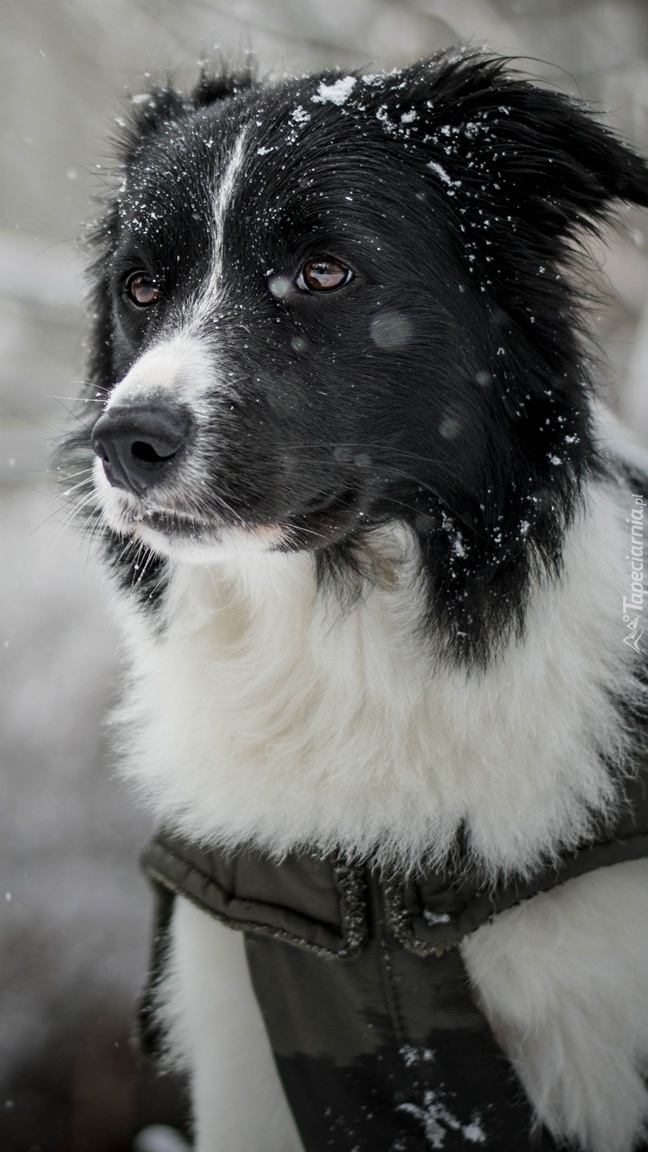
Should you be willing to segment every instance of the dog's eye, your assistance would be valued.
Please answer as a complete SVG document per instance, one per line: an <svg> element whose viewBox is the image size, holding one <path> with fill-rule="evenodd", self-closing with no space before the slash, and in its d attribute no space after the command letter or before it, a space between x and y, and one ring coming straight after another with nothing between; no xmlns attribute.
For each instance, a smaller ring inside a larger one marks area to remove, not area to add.
<svg viewBox="0 0 648 1152"><path fill-rule="evenodd" d="M297 287L304 291L315 292L335 290L347 284L352 278L352 271L333 259L318 258L309 260L305 263L298 276L296 282Z"/></svg>
<svg viewBox="0 0 648 1152"><path fill-rule="evenodd" d="M125 292L132 302L141 307L146 307L155 303L160 299L160 291L158 287L146 272L139 271L129 274L124 285Z"/></svg>

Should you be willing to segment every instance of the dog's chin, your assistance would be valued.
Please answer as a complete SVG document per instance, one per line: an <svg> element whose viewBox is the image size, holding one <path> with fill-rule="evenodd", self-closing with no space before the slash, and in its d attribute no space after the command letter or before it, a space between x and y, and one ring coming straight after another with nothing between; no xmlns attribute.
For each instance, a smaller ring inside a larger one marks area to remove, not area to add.
<svg viewBox="0 0 648 1152"><path fill-rule="evenodd" d="M338 522L311 524L300 522L228 525L189 518L184 523L181 514L156 512L137 516L117 517L104 514L107 524L116 532L142 544L157 555L182 562L199 565L211 564L248 555L275 552L313 551L336 542L349 534L349 529Z"/></svg>
<svg viewBox="0 0 648 1152"><path fill-rule="evenodd" d="M132 536L138 539L155 553L180 562L198 565L207 565L244 556L282 550L283 532L279 525L270 525L253 528L237 527L206 528L185 534L150 526L144 521L135 527Z"/></svg>

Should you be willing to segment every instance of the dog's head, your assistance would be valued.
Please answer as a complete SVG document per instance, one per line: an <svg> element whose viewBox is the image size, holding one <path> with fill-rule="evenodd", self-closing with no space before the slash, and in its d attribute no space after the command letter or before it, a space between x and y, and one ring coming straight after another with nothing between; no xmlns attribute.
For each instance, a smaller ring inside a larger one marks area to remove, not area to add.
<svg viewBox="0 0 648 1152"><path fill-rule="evenodd" d="M468 54L443 57L388 75L331 74L263 86L249 77L204 77L190 98L164 88L137 99L121 148L123 179L95 234L93 350L88 398L99 403L75 446L94 458L92 481L107 531L135 583L134 558L143 546L151 556L210 561L234 548L351 553L377 524L404 520L418 539L434 613L457 651L467 651L511 621L519 623L530 572L559 564L561 542L585 474L595 460L587 413L587 377L580 356L574 295L565 276L579 229L593 229L616 198L648 205L648 172L642 162L570 100L506 72L504 62Z"/></svg>

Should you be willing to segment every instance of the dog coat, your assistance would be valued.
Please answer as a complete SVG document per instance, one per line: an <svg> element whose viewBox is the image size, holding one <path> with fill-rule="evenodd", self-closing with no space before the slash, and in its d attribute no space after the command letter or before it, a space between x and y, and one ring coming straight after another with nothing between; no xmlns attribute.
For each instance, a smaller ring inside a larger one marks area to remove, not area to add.
<svg viewBox="0 0 648 1152"><path fill-rule="evenodd" d="M628 783L627 804L614 827L527 881L514 880L486 890L459 869L428 870L409 877L346 861L343 857L297 853L276 861L256 850L203 850L166 831L156 835L143 854L143 866L157 893L157 916L150 979L140 1008L144 1047L154 1052L158 1043L154 1021L155 989L161 974L174 898L181 895L218 920L243 933L249 971L283 1086L307 1152L453 1152L484 1147L497 1152L545 1152L559 1148L550 1135L533 1125L532 1110L521 1085L474 1000L458 946L464 938L508 908L593 869L648 856L648 763L643 775Z"/></svg>

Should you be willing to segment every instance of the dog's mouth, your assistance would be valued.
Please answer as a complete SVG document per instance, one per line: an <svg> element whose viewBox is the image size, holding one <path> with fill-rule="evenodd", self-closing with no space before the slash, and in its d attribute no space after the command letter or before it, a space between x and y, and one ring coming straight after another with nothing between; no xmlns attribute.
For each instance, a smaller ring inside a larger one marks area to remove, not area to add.
<svg viewBox="0 0 648 1152"><path fill-rule="evenodd" d="M180 511L172 508L167 509L147 510L133 516L131 522L133 528L137 529L140 525L167 536L179 536L183 538L194 539L197 543L205 534L216 535L223 527L223 522L210 519L203 516Z"/></svg>
<svg viewBox="0 0 648 1152"><path fill-rule="evenodd" d="M233 532L257 539L265 546L287 550L315 550L341 540L366 519L359 494L351 487L336 493L321 493L309 499L298 509L270 516L241 515L233 509L213 511L191 510L171 502L166 506L160 503L152 507L149 501L134 501L131 495L119 510L119 531L149 539L151 533L172 543L176 541L193 546L214 545Z"/></svg>

